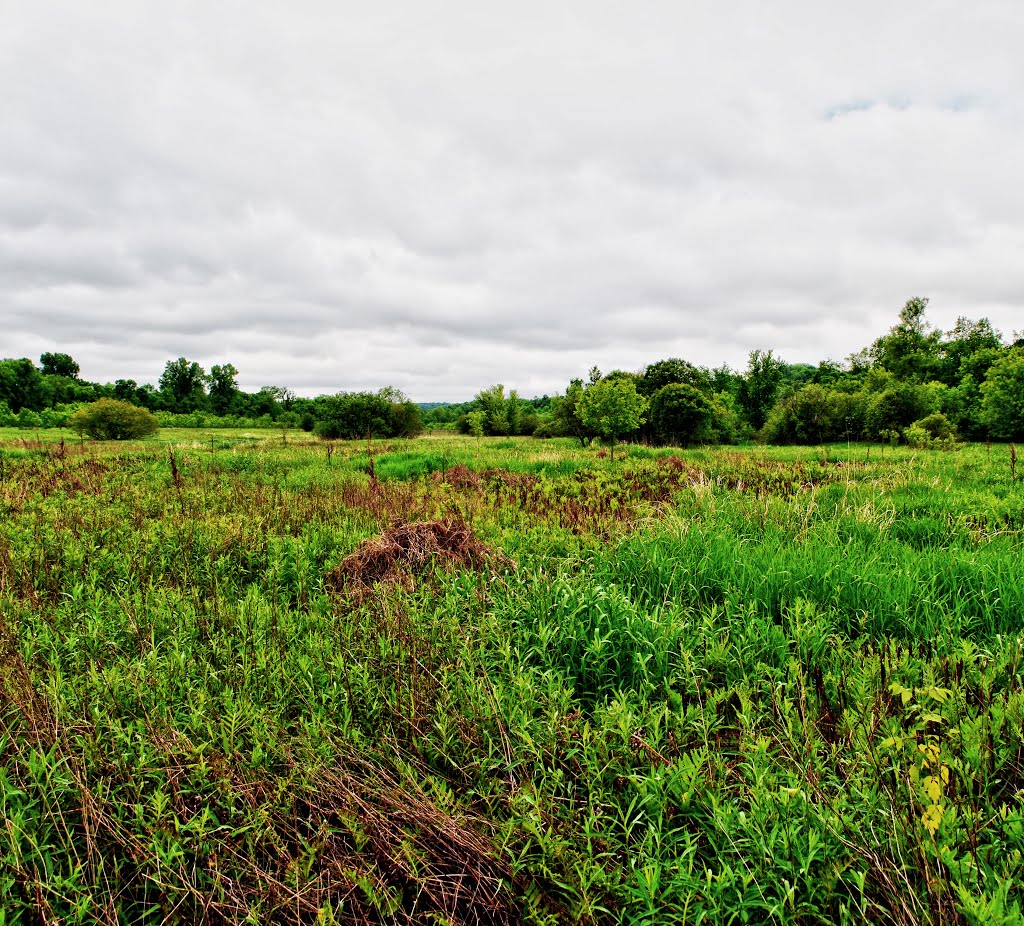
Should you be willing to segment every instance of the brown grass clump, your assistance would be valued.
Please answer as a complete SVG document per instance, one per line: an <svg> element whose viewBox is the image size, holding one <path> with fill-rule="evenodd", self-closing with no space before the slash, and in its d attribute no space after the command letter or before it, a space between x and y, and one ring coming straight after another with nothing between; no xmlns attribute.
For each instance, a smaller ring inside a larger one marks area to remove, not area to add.
<svg viewBox="0 0 1024 926"><path fill-rule="evenodd" d="M520 489L530 489L539 484L540 480L538 476L530 473L519 473L499 468L494 468L483 471L482 476L487 478L491 485L496 487Z"/></svg>
<svg viewBox="0 0 1024 926"><path fill-rule="evenodd" d="M481 570L491 563L506 565L510 561L480 541L469 526L462 522L449 520L433 520L399 524L379 537L366 540L334 569L325 574L327 583L337 591L354 596L358 601L365 598L381 583L411 588L413 575L421 573L435 565L444 568L462 567Z"/></svg>
<svg viewBox="0 0 1024 926"><path fill-rule="evenodd" d="M458 464L446 470L431 474L431 480L439 482L443 482L455 488L478 489L481 484L481 478L477 473L462 464Z"/></svg>

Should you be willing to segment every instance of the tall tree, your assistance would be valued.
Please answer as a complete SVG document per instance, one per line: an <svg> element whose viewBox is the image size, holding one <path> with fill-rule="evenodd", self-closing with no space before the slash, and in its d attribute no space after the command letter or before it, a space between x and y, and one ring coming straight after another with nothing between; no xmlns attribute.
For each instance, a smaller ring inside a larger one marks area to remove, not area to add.
<svg viewBox="0 0 1024 926"><path fill-rule="evenodd" d="M579 411L579 403L584 391L584 386L581 379L573 379L564 396L556 396L552 401L552 417L555 434L576 438L584 446L588 445L593 438L597 436L597 432L582 421Z"/></svg>
<svg viewBox="0 0 1024 926"><path fill-rule="evenodd" d="M240 393L236 383L238 371L230 362L222 365L213 365L209 374L206 378L211 406L216 414L221 415L226 414Z"/></svg>
<svg viewBox="0 0 1024 926"><path fill-rule="evenodd" d="M900 380L922 383L932 380L939 373L942 332L930 326L925 317L929 299L922 297L916 297L907 301L900 313L898 323L890 329L889 333L875 341L869 352L873 362L891 372Z"/></svg>
<svg viewBox="0 0 1024 926"><path fill-rule="evenodd" d="M113 397L119 401L128 402L135 404L140 404L137 398L138 388L137 382L133 379L119 379L114 383L113 392Z"/></svg>
<svg viewBox="0 0 1024 926"><path fill-rule="evenodd" d="M714 388L711 374L705 369L678 358L670 358L647 365L637 381L637 389L643 395L649 398L665 386L672 384L687 384L708 395L712 393Z"/></svg>
<svg viewBox="0 0 1024 926"><path fill-rule="evenodd" d="M981 388L983 399L983 419L992 437L1004 440L1024 440L1024 347L1014 347L992 365Z"/></svg>
<svg viewBox="0 0 1024 926"><path fill-rule="evenodd" d="M49 392L44 377L29 358L0 360L0 401L4 401L15 414L23 408L33 411L39 411L48 405Z"/></svg>
<svg viewBox="0 0 1024 926"><path fill-rule="evenodd" d="M187 413L200 409L205 401L205 393L204 389L205 375L203 368L196 362L180 357L176 360L167 362L159 381L159 388L164 402L171 411Z"/></svg>
<svg viewBox="0 0 1024 926"><path fill-rule="evenodd" d="M740 383L737 399L751 425L758 430L763 426L776 399L779 387L783 379L785 364L770 351L762 351L757 349L750 352L747 369Z"/></svg>
<svg viewBox="0 0 1024 926"><path fill-rule="evenodd" d="M65 353L57 353L45 352L40 357L41 370L44 375L66 377L72 379L78 379L80 371L79 364L69 355Z"/></svg>
<svg viewBox="0 0 1024 926"><path fill-rule="evenodd" d="M941 344L940 380L950 386L957 386L965 376L970 375L979 383L983 381L990 367L999 357L1003 349L1002 334L993 327L987 317L974 322L961 316Z"/></svg>

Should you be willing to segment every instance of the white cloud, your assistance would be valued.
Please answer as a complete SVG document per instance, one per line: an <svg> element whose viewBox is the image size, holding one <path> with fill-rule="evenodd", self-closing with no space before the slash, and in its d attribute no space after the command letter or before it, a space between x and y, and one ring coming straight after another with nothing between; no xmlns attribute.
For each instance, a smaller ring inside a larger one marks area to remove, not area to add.
<svg viewBox="0 0 1024 926"><path fill-rule="evenodd" d="M465 397L496 380L527 393L556 391L591 366L631 368L674 354L701 363L742 365L750 348L771 346L791 361L814 361L859 349L891 325L906 297L929 294L934 322L987 315L1006 331L1018 326L1024 294L1024 193L1017 176L1024 157L1024 14L1006 2L826 5L807 2L479 4L449 0L439 3L82 3L15 0L0 33L0 314L4 357L67 349L90 378L156 380L166 360L183 353L205 364L234 361L247 388L274 381L308 393L394 384L421 400Z"/></svg>

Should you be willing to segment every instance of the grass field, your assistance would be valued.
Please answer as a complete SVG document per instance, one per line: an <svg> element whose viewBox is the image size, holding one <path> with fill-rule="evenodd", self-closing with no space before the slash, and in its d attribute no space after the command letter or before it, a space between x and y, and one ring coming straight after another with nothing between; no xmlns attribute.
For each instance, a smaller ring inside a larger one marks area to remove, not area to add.
<svg viewBox="0 0 1024 926"><path fill-rule="evenodd" d="M967 446L956 453L856 446L678 450L625 447L615 457L557 440L432 438L401 442L326 444L292 432L171 432L144 443L107 444L6 430L0 443L0 923L863 923L1019 923L1024 879L1024 563L1024 482L1011 480L1008 447Z"/></svg>

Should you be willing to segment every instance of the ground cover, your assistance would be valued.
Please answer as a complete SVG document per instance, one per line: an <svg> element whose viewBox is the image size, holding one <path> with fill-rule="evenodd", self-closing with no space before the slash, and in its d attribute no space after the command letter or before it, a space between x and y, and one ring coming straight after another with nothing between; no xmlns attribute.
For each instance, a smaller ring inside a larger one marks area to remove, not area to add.
<svg viewBox="0 0 1024 926"><path fill-rule="evenodd" d="M270 922L599 923L1008 923L1020 920L1024 833L1019 800L1024 791L1024 482L1011 480L1008 447L975 445L947 452L855 446L679 450L626 447L616 457L561 441L451 438L328 444L297 433L164 431L154 440L110 445L44 432L0 431L0 923Z"/></svg>

